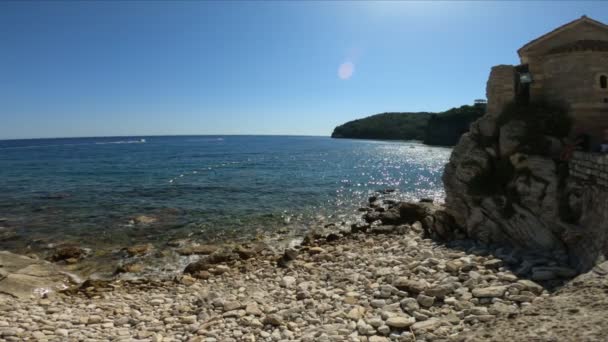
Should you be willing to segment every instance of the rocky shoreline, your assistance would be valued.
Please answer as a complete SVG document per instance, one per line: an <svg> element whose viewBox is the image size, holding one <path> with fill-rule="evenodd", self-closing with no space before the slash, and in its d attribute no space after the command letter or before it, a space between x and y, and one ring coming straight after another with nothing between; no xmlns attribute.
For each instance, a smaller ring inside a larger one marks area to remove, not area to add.
<svg viewBox="0 0 608 342"><path fill-rule="evenodd" d="M560 255L550 258L494 246L484 246L468 240L453 240L447 244L429 237L443 224L449 224L442 207L428 202L406 203L384 198L380 195L371 197L369 206L360 209L364 214L361 221L351 224L330 224L307 235L301 244L289 246L281 253L258 244L196 247L191 252L206 254L187 266L183 275L168 280L88 280L66 290L18 299L2 290L2 283L12 275L3 273L0 283L0 337L6 341L38 340L42 341L93 340L189 341L424 341L504 340L521 337L542 341L567 340L597 340L608 328L596 320L608 311L605 293L608 283L604 281L608 266L578 277L560 290L553 292L577 274L560 262ZM26 264L19 272L28 275ZM498 323L501 327L500 332L492 328ZM30 278L45 275L29 273ZM552 324L563 328L551 329Z"/></svg>

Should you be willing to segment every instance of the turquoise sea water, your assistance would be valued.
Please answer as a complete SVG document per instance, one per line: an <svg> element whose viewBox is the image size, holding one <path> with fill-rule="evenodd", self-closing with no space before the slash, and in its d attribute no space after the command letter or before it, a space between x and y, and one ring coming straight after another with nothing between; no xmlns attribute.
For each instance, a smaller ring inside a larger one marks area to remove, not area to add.
<svg viewBox="0 0 608 342"><path fill-rule="evenodd" d="M375 191L385 189L396 189L398 197L407 198L429 197L442 200L441 174L451 149L426 146L412 142L394 142L339 140L321 137L239 136L181 136L176 137L144 137L49 139L0 141L0 249L31 249L59 242L77 242L84 246L127 245L144 242L159 242L185 237L207 241L248 238L259 232L279 229L303 231L327 218L336 219L356 214L355 209L366 203L367 197ZM153 224L137 224L133 219L143 214L156 220Z"/></svg>

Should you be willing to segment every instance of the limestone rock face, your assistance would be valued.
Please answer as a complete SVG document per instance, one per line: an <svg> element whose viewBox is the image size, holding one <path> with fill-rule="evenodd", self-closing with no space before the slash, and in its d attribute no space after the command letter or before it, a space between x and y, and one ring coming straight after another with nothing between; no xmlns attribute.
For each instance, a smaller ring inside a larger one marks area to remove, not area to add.
<svg viewBox="0 0 608 342"><path fill-rule="evenodd" d="M0 251L0 293L7 294L18 298L41 297L46 294L66 289L72 282L69 276L63 272L55 265L46 261L38 260L4 251Z"/></svg>
<svg viewBox="0 0 608 342"><path fill-rule="evenodd" d="M565 171L568 167L557 159L562 141L555 137L547 136L530 141L547 141L551 147L547 151L529 146L527 124L523 119L500 122L496 114L488 113L473 124L469 133L462 136L460 142L454 149L443 175L446 197L445 209L435 212L423 222L431 236L448 240L460 237L460 232L467 237L489 244L502 245L523 249L527 253L565 257L568 263L579 272L586 271L605 258L608 252L608 192L588 184L580 184Z"/></svg>
<svg viewBox="0 0 608 342"><path fill-rule="evenodd" d="M515 120L508 123L501 127L500 130L499 140L500 154L503 157L507 157L511 155L519 146L522 142L522 138L526 135L526 126L525 122L519 120Z"/></svg>

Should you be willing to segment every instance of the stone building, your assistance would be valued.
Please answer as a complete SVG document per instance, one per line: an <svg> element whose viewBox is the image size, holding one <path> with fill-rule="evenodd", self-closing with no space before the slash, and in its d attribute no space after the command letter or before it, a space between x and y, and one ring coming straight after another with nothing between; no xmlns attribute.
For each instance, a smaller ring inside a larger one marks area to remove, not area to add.
<svg viewBox="0 0 608 342"><path fill-rule="evenodd" d="M487 84L488 114L499 114L505 104L513 100L524 101L544 101L566 106L574 121L574 130L584 130L596 138L600 136L602 130L608 128L608 26L586 16L582 16L526 44L517 51L521 61L521 65L501 65L493 67Z"/></svg>

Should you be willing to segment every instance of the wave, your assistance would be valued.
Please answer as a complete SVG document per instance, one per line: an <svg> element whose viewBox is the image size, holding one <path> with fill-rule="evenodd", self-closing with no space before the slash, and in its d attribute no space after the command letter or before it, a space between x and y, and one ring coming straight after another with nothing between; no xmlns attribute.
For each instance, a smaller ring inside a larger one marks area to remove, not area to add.
<svg viewBox="0 0 608 342"><path fill-rule="evenodd" d="M96 145L115 144L131 144L142 143L146 143L146 140L144 139L141 139L137 140L123 140L119 141L101 142L95 142Z"/></svg>

